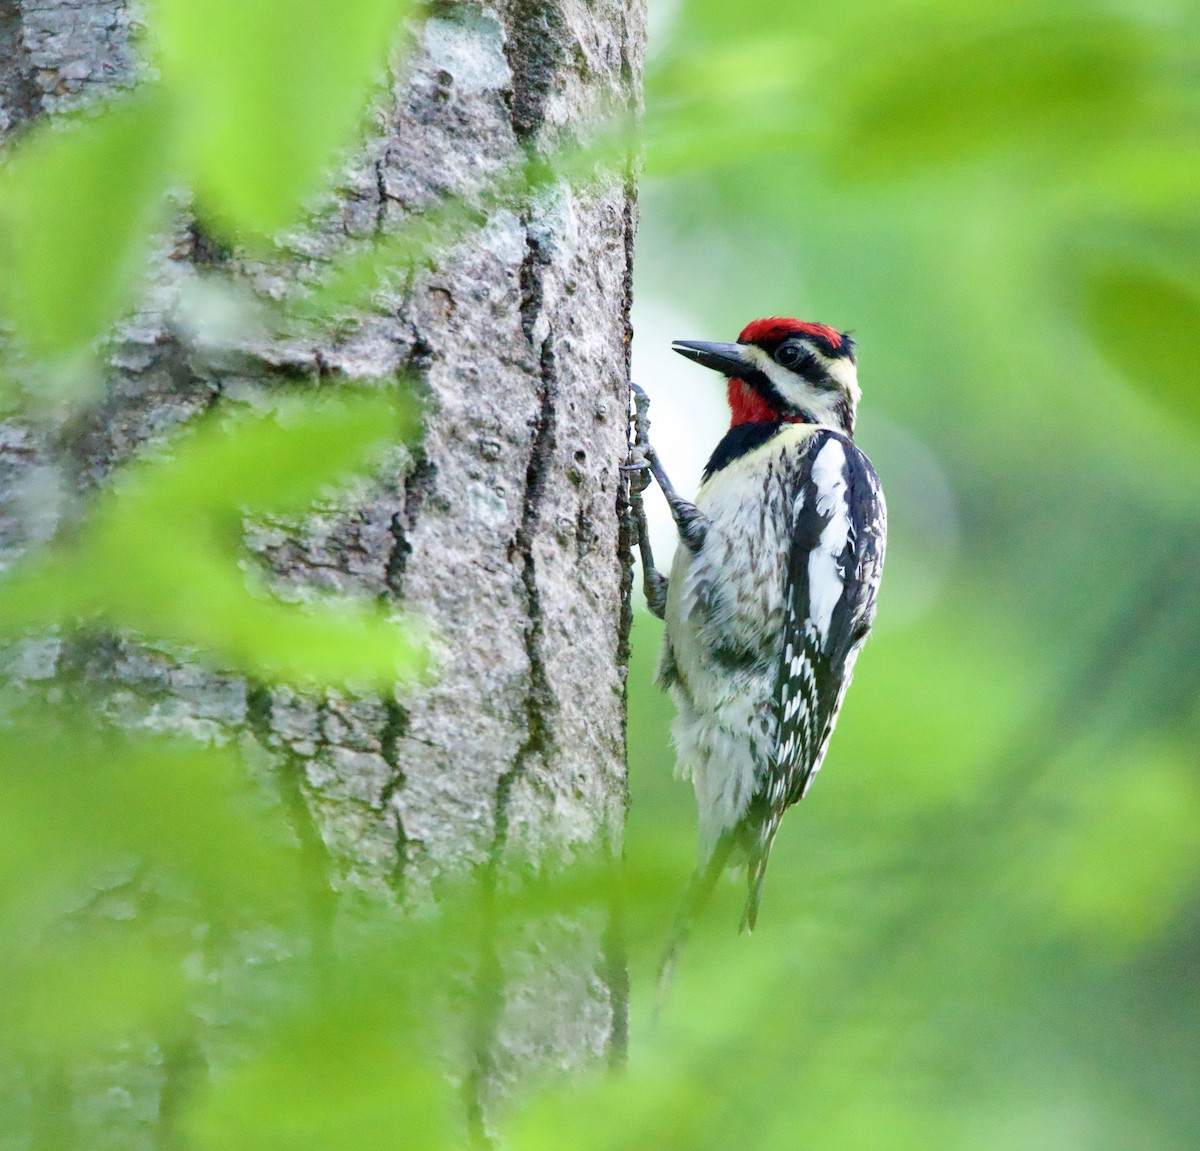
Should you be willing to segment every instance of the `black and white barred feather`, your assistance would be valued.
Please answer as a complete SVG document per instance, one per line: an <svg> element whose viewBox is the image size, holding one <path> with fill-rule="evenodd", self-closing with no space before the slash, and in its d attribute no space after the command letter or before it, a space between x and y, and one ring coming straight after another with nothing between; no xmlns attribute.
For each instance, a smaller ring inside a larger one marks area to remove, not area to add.
<svg viewBox="0 0 1200 1151"><path fill-rule="evenodd" d="M821 430L813 435L798 473L793 508L792 543L785 585L784 644L776 677L776 744L763 786L751 801L741 838L748 848L749 892L745 916L747 927L754 928L769 851L785 810L804 797L823 761L858 655L874 618L886 542L886 510L875 471L866 456L848 439L833 431Z"/></svg>

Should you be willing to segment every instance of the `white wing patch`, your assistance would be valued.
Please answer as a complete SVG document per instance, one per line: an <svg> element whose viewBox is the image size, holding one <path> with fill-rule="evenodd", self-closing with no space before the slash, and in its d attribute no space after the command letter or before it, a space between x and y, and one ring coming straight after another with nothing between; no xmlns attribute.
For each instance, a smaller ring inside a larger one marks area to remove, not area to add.
<svg viewBox="0 0 1200 1151"><path fill-rule="evenodd" d="M808 569L811 620L823 647L826 646L833 613L844 591L844 581L839 562L848 541L851 529L850 509L847 501L846 461L845 450L839 439L832 436L819 451L813 463L812 478L817 494L816 507L819 513L830 518L820 537L819 543L809 556Z"/></svg>

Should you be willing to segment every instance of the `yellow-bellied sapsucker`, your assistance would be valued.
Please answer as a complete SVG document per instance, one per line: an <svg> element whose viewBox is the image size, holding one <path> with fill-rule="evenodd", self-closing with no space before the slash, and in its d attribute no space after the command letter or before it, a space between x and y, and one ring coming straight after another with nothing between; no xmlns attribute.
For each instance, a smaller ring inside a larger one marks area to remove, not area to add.
<svg viewBox="0 0 1200 1151"><path fill-rule="evenodd" d="M673 351L727 376L732 426L712 454L694 504L676 494L649 442L646 393L635 387L638 432L631 470L649 469L666 497L681 536L669 581L653 568L638 483L633 484L648 606L666 625L659 679L677 704L673 732L680 773L693 781L699 809L700 861L682 910L676 947L725 866L746 863L749 889L742 926L755 925L769 851L785 810L804 795L821 763L857 658L873 620L885 549L886 509L874 467L852 441L859 390L851 337L825 325L772 317L748 324L735 343L674 341Z"/></svg>

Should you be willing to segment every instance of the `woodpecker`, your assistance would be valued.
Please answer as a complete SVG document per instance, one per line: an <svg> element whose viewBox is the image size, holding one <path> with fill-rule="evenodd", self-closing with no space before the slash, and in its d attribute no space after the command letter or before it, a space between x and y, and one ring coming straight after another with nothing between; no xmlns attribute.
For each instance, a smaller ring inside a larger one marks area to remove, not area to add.
<svg viewBox="0 0 1200 1151"><path fill-rule="evenodd" d="M666 624L658 678L677 706L672 730L680 774L693 782L699 810L699 860L663 972L726 866L747 865L748 892L742 927L754 930L770 848L785 810L804 796L821 764L855 664L874 618L885 548L886 509L876 472L853 440L859 390L854 342L848 334L822 324L775 317L748 323L734 344L676 340L672 350L726 376L732 424L708 461L694 504L677 495L648 439L648 398L635 384L637 437L629 469L642 472L632 500L642 557L647 604ZM668 501L680 537L669 580L654 569L640 496L650 472Z"/></svg>

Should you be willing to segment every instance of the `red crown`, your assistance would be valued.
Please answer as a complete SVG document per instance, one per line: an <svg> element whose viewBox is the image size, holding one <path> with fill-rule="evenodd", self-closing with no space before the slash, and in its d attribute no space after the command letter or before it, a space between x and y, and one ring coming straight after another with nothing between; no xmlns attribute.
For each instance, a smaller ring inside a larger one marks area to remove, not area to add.
<svg viewBox="0 0 1200 1151"><path fill-rule="evenodd" d="M791 318L771 317L753 321L744 328L738 338L738 342L755 344L770 341L779 341L791 335L800 334L816 336L825 340L835 349L840 348L842 344L841 334L835 329L826 325L801 321Z"/></svg>

